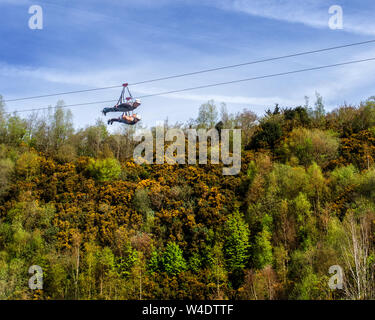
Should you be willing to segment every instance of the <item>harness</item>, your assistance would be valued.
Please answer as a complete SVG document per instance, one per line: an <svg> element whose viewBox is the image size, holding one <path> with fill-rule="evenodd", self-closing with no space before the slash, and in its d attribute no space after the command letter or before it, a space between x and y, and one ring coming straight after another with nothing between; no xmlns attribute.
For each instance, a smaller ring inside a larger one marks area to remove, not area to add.
<svg viewBox="0 0 375 320"><path fill-rule="evenodd" d="M128 83L124 83L123 85L123 89L119 99L117 103L117 105L119 105L125 103L133 103L133 97L128 87ZM127 89L127 91L129 95L129 97L125 97L125 93Z"/></svg>

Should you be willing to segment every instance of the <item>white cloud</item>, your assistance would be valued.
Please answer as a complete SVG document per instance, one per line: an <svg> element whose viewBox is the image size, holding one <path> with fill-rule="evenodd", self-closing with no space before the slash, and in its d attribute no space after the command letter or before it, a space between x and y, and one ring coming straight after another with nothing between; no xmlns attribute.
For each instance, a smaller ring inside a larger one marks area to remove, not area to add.
<svg viewBox="0 0 375 320"><path fill-rule="evenodd" d="M321 0L306 0L302 1L290 0L207 0L207 2L222 9L240 12L255 16L293 23L299 23L316 28L329 29L328 23L331 16L328 12L330 6L334 4ZM375 35L375 25L373 21L373 16L367 11L362 10L355 13L347 6L343 6L344 14L344 31L364 35Z"/></svg>
<svg viewBox="0 0 375 320"><path fill-rule="evenodd" d="M266 89L259 92L255 95L249 92L248 96L236 93L223 95L219 93L226 86L221 86L216 90L209 90L213 93L198 93L202 90L187 92L170 94L162 97L174 99L202 102L212 99L218 102L224 102L230 104L239 104L253 106L271 106L277 103L284 106L291 106L303 103L303 95L313 95L316 90L328 100L333 101L342 97L343 93L353 93L372 82L372 76L375 72L375 62L366 62L358 64L345 66L324 70L319 73L313 71L306 73L308 79L315 79L311 81L302 81L298 87L291 88L287 83L288 76L279 77L284 85L278 86L273 93L268 94ZM125 74L130 78L135 78L140 69L136 66L131 69L111 69L83 71L79 70L69 71L63 69L37 68L14 66L0 64L0 81L13 81L10 79L18 79L21 83L24 78L28 80L32 89L33 83L40 94L39 87L44 87L47 93L49 86L63 85L68 89L77 90L89 88L104 87L123 83ZM140 85L132 88L133 94L139 96L181 89L191 86L187 84L186 79L179 79L178 82L167 83L156 86L151 85ZM359 55L353 56L352 60L366 59L375 56L375 50L369 50ZM107 99L113 92L104 91L100 93ZM73 102L87 102L78 100L86 97L77 96ZM276 93L274 92L283 92L282 96Z"/></svg>
<svg viewBox="0 0 375 320"><path fill-rule="evenodd" d="M0 78L4 78L27 79L32 82L34 80L58 84L64 84L74 86L78 86L101 87L114 85L117 83L121 84L123 73L124 75L124 70L112 69L114 70L92 70L88 72L82 72L81 70L73 71L67 71L66 69L38 68L23 66L15 66L3 64L0 64ZM127 70L127 73L132 73L132 70Z"/></svg>
<svg viewBox="0 0 375 320"><path fill-rule="evenodd" d="M360 89L374 83L373 82L373 74L375 74L375 61L372 61L341 67L327 74L327 76L322 78L322 81L317 85L316 90L329 100L341 100L343 95L344 96L351 92L353 94ZM375 55L375 51L364 53L356 57L359 59L374 57Z"/></svg>

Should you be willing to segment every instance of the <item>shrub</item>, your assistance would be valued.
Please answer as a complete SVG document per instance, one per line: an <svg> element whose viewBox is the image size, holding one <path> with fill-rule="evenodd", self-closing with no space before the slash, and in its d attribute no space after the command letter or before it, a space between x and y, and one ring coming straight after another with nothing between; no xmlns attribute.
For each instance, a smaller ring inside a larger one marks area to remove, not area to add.
<svg viewBox="0 0 375 320"><path fill-rule="evenodd" d="M303 128L299 128L292 131L286 143L287 151L289 158L297 157L301 165L307 166L314 162L324 168L328 165L330 161L336 158L338 154L339 142L338 140L332 132L315 129L311 130Z"/></svg>
<svg viewBox="0 0 375 320"><path fill-rule="evenodd" d="M109 181L113 180L118 179L119 176L121 172L121 166L119 162L115 159L111 158L106 158L108 159L101 159L95 160L91 159L88 166L88 170L90 173L92 177L101 182Z"/></svg>

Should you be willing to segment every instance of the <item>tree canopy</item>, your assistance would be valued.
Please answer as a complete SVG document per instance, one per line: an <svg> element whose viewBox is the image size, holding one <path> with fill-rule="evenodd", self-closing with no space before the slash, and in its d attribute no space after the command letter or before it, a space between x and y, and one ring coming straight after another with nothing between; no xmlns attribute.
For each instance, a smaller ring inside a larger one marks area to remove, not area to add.
<svg viewBox="0 0 375 320"><path fill-rule="evenodd" d="M131 157L136 143L132 138L135 129L127 128L111 134L100 120L95 124L78 130L74 129L71 113L63 109L62 101L44 117L32 114L26 118L4 113L4 106L0 97L0 299L323 299L374 299L375 213L375 101L370 99L356 106L342 106L331 112L325 111L323 98L318 95L314 108L303 106L281 108L277 106L260 117L247 109L231 115L223 104L219 112L214 100L201 106L198 117L184 124L166 125L184 130L191 128L242 129L241 173L234 176L222 176L222 165L167 165L137 165ZM27 288L28 268L33 265L40 265L44 272L44 289L33 291ZM329 267L340 264L345 274L345 289L333 291L328 287Z"/></svg>

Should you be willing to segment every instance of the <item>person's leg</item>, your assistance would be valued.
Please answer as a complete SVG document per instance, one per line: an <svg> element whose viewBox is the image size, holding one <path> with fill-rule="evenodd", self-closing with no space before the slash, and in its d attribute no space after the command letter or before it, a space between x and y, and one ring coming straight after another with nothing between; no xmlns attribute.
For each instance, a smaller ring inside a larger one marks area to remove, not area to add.
<svg viewBox="0 0 375 320"><path fill-rule="evenodd" d="M113 112L117 112L118 110L115 108L104 108L103 111L102 111L105 116L106 116L107 113Z"/></svg>
<svg viewBox="0 0 375 320"><path fill-rule="evenodd" d="M108 121L108 125L112 125L114 121L115 122L120 120L116 118L112 118L114 119L109 119Z"/></svg>

